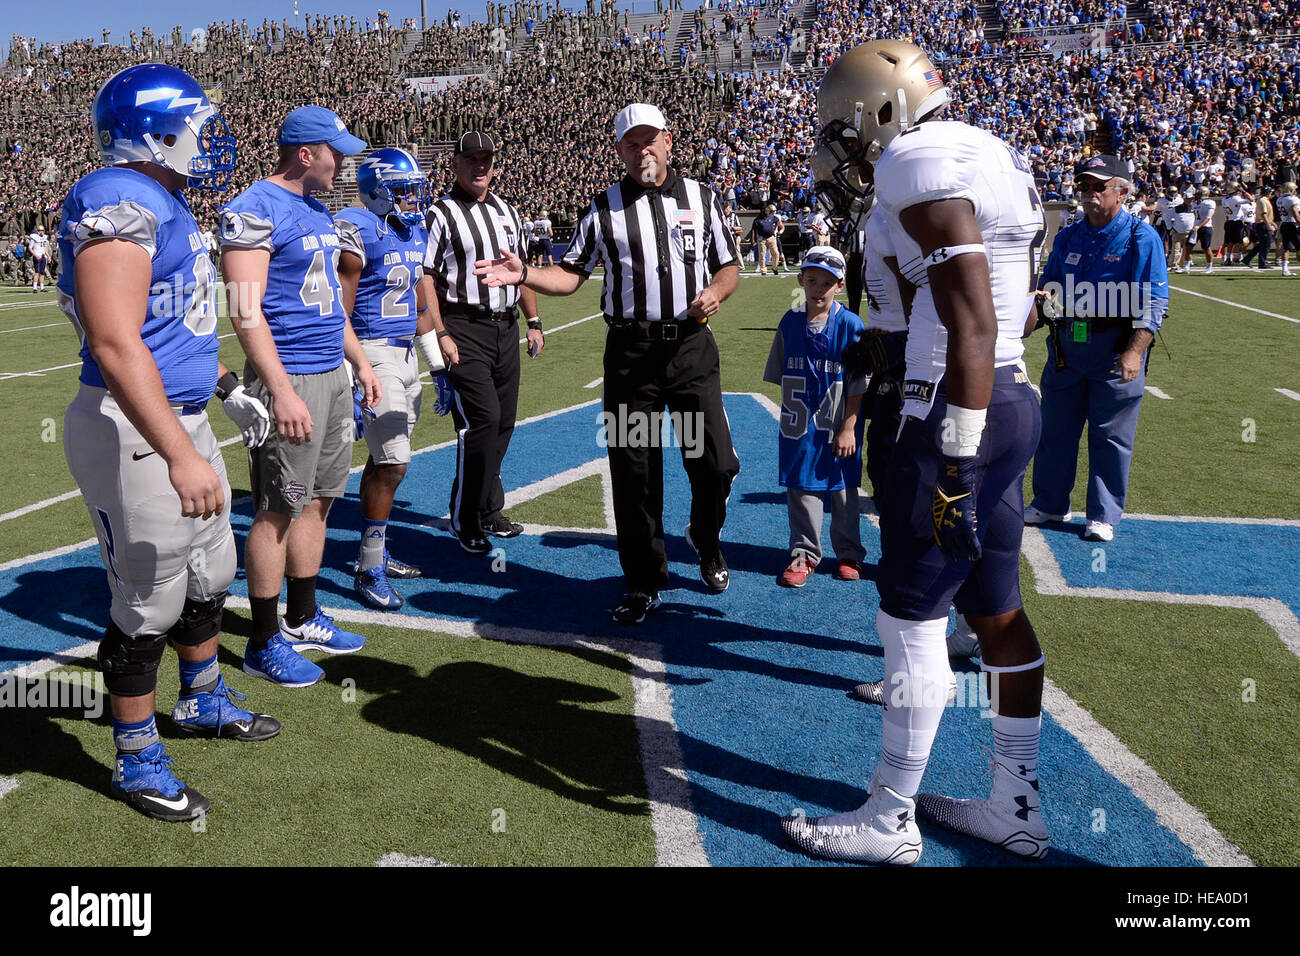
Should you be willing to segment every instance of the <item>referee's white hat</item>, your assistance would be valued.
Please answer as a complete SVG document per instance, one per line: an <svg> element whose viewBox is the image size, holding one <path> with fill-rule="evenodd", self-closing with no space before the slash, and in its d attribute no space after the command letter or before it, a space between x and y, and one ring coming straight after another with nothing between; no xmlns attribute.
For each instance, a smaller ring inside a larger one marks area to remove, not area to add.
<svg viewBox="0 0 1300 956"><path fill-rule="evenodd" d="M663 114L659 108L653 105L644 103L634 103L627 106L616 115L614 122L616 141L621 141L629 130L643 125L652 127L657 130L666 130L667 124Z"/></svg>

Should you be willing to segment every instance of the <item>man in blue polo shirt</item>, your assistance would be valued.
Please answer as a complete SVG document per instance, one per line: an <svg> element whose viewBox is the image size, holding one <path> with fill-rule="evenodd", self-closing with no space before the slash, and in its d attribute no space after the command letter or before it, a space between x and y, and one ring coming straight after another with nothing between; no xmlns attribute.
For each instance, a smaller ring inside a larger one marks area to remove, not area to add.
<svg viewBox="0 0 1300 956"><path fill-rule="evenodd" d="M1126 164L1116 156L1101 155L1090 158L1076 173L1076 188L1085 217L1059 232L1038 288L1061 299L1064 316L1058 332L1049 339L1049 356L1041 379L1043 428L1033 464L1033 502L1025 510L1025 524L1068 520L1082 426L1088 424L1089 475L1084 536L1088 540L1111 541L1123 512L1141 399L1144 391L1147 353L1167 311L1169 291L1164 246L1154 228L1125 212L1122 205L1132 190Z"/></svg>
<svg viewBox="0 0 1300 956"><path fill-rule="evenodd" d="M343 360L351 363L369 406L377 405L382 389L346 316L338 270L340 242L331 213L310 193L332 190L342 157L361 152L367 144L348 133L342 119L323 107L305 106L293 110L280 126L278 171L251 186L221 209L220 230L231 317L247 359L246 388L270 409L276 427L265 443L250 456L250 473L256 513L246 541L245 559L253 628L243 670L288 687L314 684L324 672L297 652L307 649L337 654L359 651L366 639L337 628L316 602L315 587L323 552L327 514L333 499L344 494L351 458L353 435L353 389ZM287 578L287 611L283 621L278 620L277 599Z"/></svg>

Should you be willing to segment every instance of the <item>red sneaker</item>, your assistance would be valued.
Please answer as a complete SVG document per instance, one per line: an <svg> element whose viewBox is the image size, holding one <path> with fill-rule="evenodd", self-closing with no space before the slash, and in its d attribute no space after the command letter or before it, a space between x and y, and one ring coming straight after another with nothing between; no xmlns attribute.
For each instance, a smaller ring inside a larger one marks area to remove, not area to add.
<svg viewBox="0 0 1300 956"><path fill-rule="evenodd" d="M795 558L782 574L780 580L781 585L786 587L797 588L803 587L809 576L813 574L815 569L801 556Z"/></svg>
<svg viewBox="0 0 1300 956"><path fill-rule="evenodd" d="M858 581L861 577L861 564L857 561L850 559L839 559L834 575L837 579L845 581Z"/></svg>

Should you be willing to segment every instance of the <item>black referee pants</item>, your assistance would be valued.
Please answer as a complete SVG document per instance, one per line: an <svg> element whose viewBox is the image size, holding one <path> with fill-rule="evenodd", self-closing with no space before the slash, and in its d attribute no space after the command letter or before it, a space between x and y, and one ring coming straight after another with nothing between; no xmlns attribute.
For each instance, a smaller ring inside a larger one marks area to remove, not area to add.
<svg viewBox="0 0 1300 956"><path fill-rule="evenodd" d="M669 583L663 524L663 452L657 427L637 434L635 424L650 414L667 410L691 421L678 435L683 461L690 483L692 540L706 558L716 553L732 482L739 470L722 401L718 350L708 328L686 329L686 337L672 342L647 339L639 329L608 331L605 350L603 404L607 422L626 422L634 427L606 430L620 562L629 591L658 591Z"/></svg>
<svg viewBox="0 0 1300 956"><path fill-rule="evenodd" d="M464 538L483 535L483 524L496 519L504 505L504 495L499 472L515 427L520 370L518 322L471 318L444 314L444 325L459 351L459 361L446 372L457 394L451 411L457 434L457 463L449 507L453 531Z"/></svg>

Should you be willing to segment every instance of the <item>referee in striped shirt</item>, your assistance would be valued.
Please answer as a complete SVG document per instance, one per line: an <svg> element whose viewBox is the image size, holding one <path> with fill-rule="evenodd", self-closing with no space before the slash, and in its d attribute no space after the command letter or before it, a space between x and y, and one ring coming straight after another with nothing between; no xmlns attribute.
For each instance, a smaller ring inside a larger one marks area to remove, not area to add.
<svg viewBox="0 0 1300 956"><path fill-rule="evenodd" d="M520 371L517 313L521 304L526 314L529 355L535 357L545 345L535 292L526 288L492 287L473 274L474 262L503 249L526 259L529 239L517 209L490 191L496 148L490 136L473 130L461 137L453 153L454 188L431 206L428 219L429 233L424 270L433 277L436 294L434 324L455 396L452 412L457 435L457 464L450 505L451 529L466 552L483 555L493 550L486 536L515 537L524 529L501 513L505 500L499 472L515 427Z"/></svg>
<svg viewBox="0 0 1300 956"><path fill-rule="evenodd" d="M619 553L628 593L613 615L620 624L636 624L661 603L658 591L669 582L663 527L663 466L658 415L666 408L682 417L678 438L692 490L691 517L686 536L698 552L702 580L714 593L726 590L730 574L719 541L731 485L739 469L722 403L718 351L707 322L739 285L739 252L718 200L707 186L679 176L667 166L673 139L660 109L640 102L626 107L614 118L616 149L628 175L592 200L560 265L529 269L511 249L495 260L477 262L475 272L493 286L519 286L549 295L569 295L578 289L599 264L604 266L602 306L608 329L604 359L604 409Z"/></svg>

